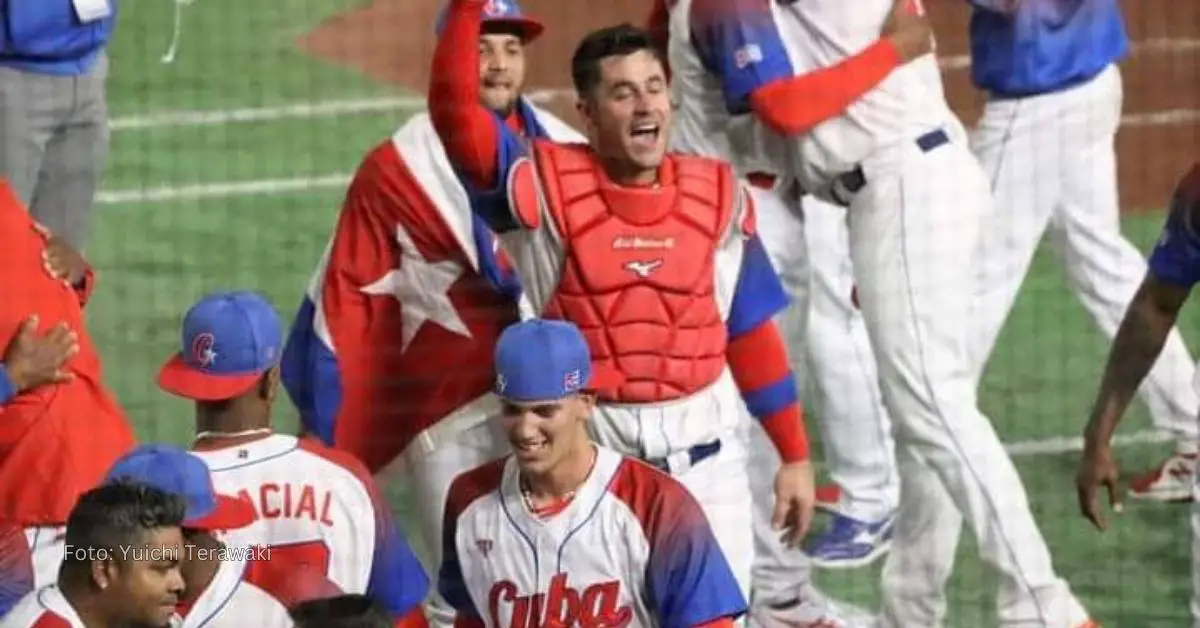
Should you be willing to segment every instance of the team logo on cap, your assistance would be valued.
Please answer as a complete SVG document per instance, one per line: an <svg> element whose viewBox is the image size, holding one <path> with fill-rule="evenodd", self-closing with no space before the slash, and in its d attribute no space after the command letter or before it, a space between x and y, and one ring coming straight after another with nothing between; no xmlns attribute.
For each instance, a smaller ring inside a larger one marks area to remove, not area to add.
<svg viewBox="0 0 1200 628"><path fill-rule="evenodd" d="M507 386L507 382L505 377L501 374L498 374L496 380L496 388L498 393L503 394Z"/></svg>
<svg viewBox="0 0 1200 628"><path fill-rule="evenodd" d="M502 16L507 14L509 10L508 4L503 0L488 0L484 7L485 14L489 16Z"/></svg>
<svg viewBox="0 0 1200 628"><path fill-rule="evenodd" d="M194 338L191 346L192 356L196 363L204 367L210 366L216 361L217 354L213 349L215 342L213 334L205 332L198 335Z"/></svg>
<svg viewBox="0 0 1200 628"><path fill-rule="evenodd" d="M564 375L563 386L565 391L570 392L579 389L582 385L582 376L579 369L576 369L569 371Z"/></svg>

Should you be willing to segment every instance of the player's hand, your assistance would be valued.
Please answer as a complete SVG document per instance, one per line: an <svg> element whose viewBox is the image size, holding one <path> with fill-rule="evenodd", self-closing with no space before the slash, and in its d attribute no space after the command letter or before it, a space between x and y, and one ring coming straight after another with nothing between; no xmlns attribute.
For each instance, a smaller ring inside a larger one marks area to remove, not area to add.
<svg viewBox="0 0 1200 628"><path fill-rule="evenodd" d="M40 337L35 334L40 320L36 315L24 320L4 354L4 366L18 393L45 384L66 382L72 380L72 374L64 368L66 362L78 352L78 341L75 333L62 322Z"/></svg>
<svg viewBox="0 0 1200 628"><path fill-rule="evenodd" d="M772 521L773 530L783 531L782 542L789 547L798 547L808 533L813 517L816 502L814 475L811 463L807 461L783 464L776 475L774 487L775 505Z"/></svg>
<svg viewBox="0 0 1200 628"><path fill-rule="evenodd" d="M42 225L35 223L35 228L48 240L42 255L44 268L53 278L62 280L70 286L77 286L84 278L89 267L88 263L84 257L64 240L54 235Z"/></svg>
<svg viewBox="0 0 1200 628"><path fill-rule="evenodd" d="M1105 486L1110 504L1114 512L1119 513L1123 510L1123 491L1119 483L1119 470L1109 445L1088 443L1086 447L1077 472L1076 485L1081 513L1101 531L1107 529L1107 521L1098 504L1098 491L1101 486Z"/></svg>
<svg viewBox="0 0 1200 628"><path fill-rule="evenodd" d="M882 28L881 36L889 39L896 48L904 62L908 62L933 52L934 42L932 29L924 12L916 0L894 0L892 8Z"/></svg>

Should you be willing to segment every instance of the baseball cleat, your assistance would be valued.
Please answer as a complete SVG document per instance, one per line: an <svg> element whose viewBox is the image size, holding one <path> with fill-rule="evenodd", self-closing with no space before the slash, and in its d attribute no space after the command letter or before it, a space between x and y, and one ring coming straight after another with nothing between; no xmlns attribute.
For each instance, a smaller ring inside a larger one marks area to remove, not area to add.
<svg viewBox="0 0 1200 628"><path fill-rule="evenodd" d="M816 487L815 492L816 501L815 506L818 510L833 513L837 512L840 503L841 493L840 485L835 484L827 484Z"/></svg>
<svg viewBox="0 0 1200 628"><path fill-rule="evenodd" d="M1133 478L1129 485L1129 495L1139 499L1166 502L1192 502L1192 488L1193 476L1196 471L1198 458L1197 454L1184 454L1176 453L1167 458L1164 462L1153 469Z"/></svg>
<svg viewBox="0 0 1200 628"><path fill-rule="evenodd" d="M833 514L828 528L810 542L807 552L816 566L831 569L850 569L862 567L870 564L885 554L890 548L895 516L891 514L879 522L865 522L838 514Z"/></svg>

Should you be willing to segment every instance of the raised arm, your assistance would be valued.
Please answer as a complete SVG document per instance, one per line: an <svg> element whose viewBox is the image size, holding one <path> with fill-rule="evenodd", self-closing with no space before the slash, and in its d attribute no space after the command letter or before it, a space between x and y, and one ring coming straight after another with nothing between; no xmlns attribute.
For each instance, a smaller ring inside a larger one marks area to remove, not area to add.
<svg viewBox="0 0 1200 628"><path fill-rule="evenodd" d="M429 103L431 119L451 161L472 195L502 188L509 168L522 151L520 139L506 126L501 118L482 104L480 97L480 60L479 43L485 0L450 0L442 33L434 53L432 75L429 91Z"/></svg>
<svg viewBox="0 0 1200 628"><path fill-rule="evenodd" d="M895 9L884 30L895 34L881 39L861 52L833 66L796 76L772 11L771 0L694 0L689 18L693 42L706 68L720 79L728 111L734 115L751 113L775 132L789 136L803 134L822 122L838 115L878 84L904 62L928 51L928 45L921 45L917 23L905 22L905 14Z"/></svg>

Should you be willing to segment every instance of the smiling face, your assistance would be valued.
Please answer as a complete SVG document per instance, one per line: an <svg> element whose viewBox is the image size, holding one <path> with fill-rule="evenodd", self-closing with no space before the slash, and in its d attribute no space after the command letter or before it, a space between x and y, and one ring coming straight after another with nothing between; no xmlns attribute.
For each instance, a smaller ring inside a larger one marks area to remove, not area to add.
<svg viewBox="0 0 1200 628"><path fill-rule="evenodd" d="M672 111L668 82L663 64L655 53L648 48L604 57L598 61L598 83L582 96L579 105L592 146L611 168L613 178L621 182L652 183L667 150L667 139L672 119Z"/></svg>
<svg viewBox="0 0 1200 628"><path fill-rule="evenodd" d="M514 452L514 456L522 473L528 476L552 476L568 462L581 453L589 451L590 443L586 428L586 423L594 405L592 396L579 394L556 401L524 403L506 400L502 401L502 423Z"/></svg>
<svg viewBox="0 0 1200 628"><path fill-rule="evenodd" d="M482 33L479 41L480 59L480 98L485 106L506 115L510 113L522 89L525 77L525 46L516 34L499 31Z"/></svg>

